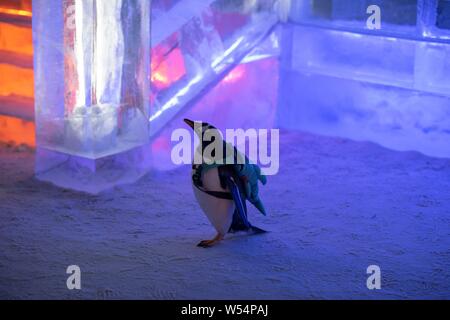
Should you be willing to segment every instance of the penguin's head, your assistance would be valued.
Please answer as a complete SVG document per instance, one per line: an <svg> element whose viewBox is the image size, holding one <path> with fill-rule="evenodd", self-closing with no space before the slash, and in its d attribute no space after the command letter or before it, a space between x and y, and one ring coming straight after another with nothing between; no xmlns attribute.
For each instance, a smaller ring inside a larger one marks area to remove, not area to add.
<svg viewBox="0 0 450 320"><path fill-rule="evenodd" d="M184 122L190 126L197 135L201 142L201 144L199 145L202 156L207 147L212 143L216 142L216 138L220 140L217 142L223 141L220 131L215 127L206 122L197 121L193 121L188 119L184 119ZM215 157L215 149L213 149L211 155L213 157Z"/></svg>
<svg viewBox="0 0 450 320"><path fill-rule="evenodd" d="M199 138L200 139L203 141L203 138L206 131L211 130L216 130L218 129L206 122L197 121L193 121L188 119L184 119L184 122L192 128Z"/></svg>

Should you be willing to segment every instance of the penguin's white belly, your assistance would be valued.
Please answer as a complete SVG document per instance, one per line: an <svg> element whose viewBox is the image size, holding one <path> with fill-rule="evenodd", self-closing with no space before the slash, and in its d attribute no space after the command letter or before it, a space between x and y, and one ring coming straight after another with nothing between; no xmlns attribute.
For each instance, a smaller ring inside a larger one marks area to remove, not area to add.
<svg viewBox="0 0 450 320"><path fill-rule="evenodd" d="M220 199L205 193L198 189L197 187L193 186L195 196L202 209L211 223L220 234L225 235L228 231L232 223L233 214L236 206L232 200ZM217 168L212 168L203 173L202 174L202 178L203 188L209 191L221 191L219 192L229 191L221 188Z"/></svg>

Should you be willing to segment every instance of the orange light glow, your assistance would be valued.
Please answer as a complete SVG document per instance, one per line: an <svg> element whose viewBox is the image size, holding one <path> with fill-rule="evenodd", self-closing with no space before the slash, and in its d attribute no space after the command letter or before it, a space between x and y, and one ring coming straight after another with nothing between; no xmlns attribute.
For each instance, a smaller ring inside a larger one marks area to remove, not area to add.
<svg viewBox="0 0 450 320"><path fill-rule="evenodd" d="M33 72L32 66L33 56L31 21L32 14L31 9L31 0L11 1L4 1L0 0L0 14L4 17L7 15L12 17L11 21L15 21L14 16L18 18L30 18L28 24L9 22L10 18L7 18L8 22L4 21L0 21L0 51L2 55L2 63L0 63L0 102L2 100L3 112L16 114L31 119L33 114L32 109L32 100L34 95ZM4 115L0 115L0 142L13 143L17 145L24 144L33 147L35 146L35 125L33 121L25 120L18 118Z"/></svg>
<svg viewBox="0 0 450 320"><path fill-rule="evenodd" d="M152 51L151 72L152 70L151 79L152 84L157 90L162 90L168 88L172 84L179 80L185 75L186 71L183 56L180 49L178 48L173 49L169 54L165 54L169 49L162 45L160 45L153 49Z"/></svg>
<svg viewBox="0 0 450 320"><path fill-rule="evenodd" d="M158 85L166 87L167 86L170 84L170 81L166 74L162 74L164 73L160 71L162 70L156 70L156 71L152 73L151 80L155 85Z"/></svg>
<svg viewBox="0 0 450 320"><path fill-rule="evenodd" d="M228 74L223 80L223 82L228 83L233 83L241 79L243 76L245 72L245 64L242 64L237 66L232 70L228 73Z"/></svg>
<svg viewBox="0 0 450 320"><path fill-rule="evenodd" d="M32 17L32 12L25 10L16 9L0 8L0 14L16 15L26 17Z"/></svg>
<svg viewBox="0 0 450 320"><path fill-rule="evenodd" d="M18 96L32 98L34 95L33 70L31 69L22 68L7 64L0 64L0 74L2 75L0 78L0 96L9 96L13 95Z"/></svg>
<svg viewBox="0 0 450 320"><path fill-rule="evenodd" d="M4 22L0 22L0 50L12 52L23 55L32 56L33 52L32 39L32 32L31 27L21 26L16 25Z"/></svg>
<svg viewBox="0 0 450 320"><path fill-rule="evenodd" d="M24 144L33 147L35 146L35 124L31 121L27 121L13 117L5 116L0 115L0 142L11 143L11 142L17 145Z"/></svg>

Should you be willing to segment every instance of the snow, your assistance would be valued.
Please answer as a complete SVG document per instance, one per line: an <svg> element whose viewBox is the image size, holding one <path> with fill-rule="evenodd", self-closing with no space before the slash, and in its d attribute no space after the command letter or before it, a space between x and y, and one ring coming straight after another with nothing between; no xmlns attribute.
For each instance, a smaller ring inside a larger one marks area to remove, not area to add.
<svg viewBox="0 0 450 320"><path fill-rule="evenodd" d="M395 152L368 142L360 142L290 131L281 131L281 161L279 174L271 177L260 192L269 216L263 217L252 208L250 219L255 225L270 230L268 234L248 237L243 235L231 236L216 247L206 249L195 247L199 241L214 236L214 231L195 201L189 178L190 167L184 166L172 171L150 173L135 184L119 187L96 196L61 189L33 178L34 151L2 145L0 151L0 299L117 299L275 299L356 298L373 299L450 298L450 160L431 158L415 152ZM66 268L70 265L80 265L82 290L69 291L66 287ZM381 267L381 290L366 289L367 267L373 263Z"/></svg>

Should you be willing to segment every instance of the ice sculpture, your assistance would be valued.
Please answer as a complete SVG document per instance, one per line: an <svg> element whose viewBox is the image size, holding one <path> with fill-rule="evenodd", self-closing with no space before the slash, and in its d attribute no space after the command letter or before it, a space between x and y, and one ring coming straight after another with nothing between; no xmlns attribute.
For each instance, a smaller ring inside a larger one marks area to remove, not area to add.
<svg viewBox="0 0 450 320"><path fill-rule="evenodd" d="M36 172L38 178L65 187L91 192L96 192L121 183L132 182L146 172L148 166L150 63L150 1L124 0L34 0L33 5L33 32L35 71L35 112L37 147Z"/></svg>
<svg viewBox="0 0 450 320"><path fill-rule="evenodd" d="M450 11L445 1L431 0L405 1L374 0L344 1L334 0L314 1L293 1L289 24L285 26L283 33L278 119L281 127L306 130L322 134L347 137L358 140L368 140L396 150L414 150L433 156L450 157L450 32L445 27ZM372 4L380 6L382 18L380 31L366 29L367 7Z"/></svg>

